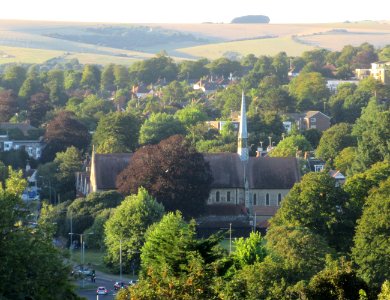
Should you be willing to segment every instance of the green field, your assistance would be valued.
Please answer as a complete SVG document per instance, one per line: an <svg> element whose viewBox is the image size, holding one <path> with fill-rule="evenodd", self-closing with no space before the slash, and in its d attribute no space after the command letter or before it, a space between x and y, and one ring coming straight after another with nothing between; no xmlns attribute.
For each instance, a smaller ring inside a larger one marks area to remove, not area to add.
<svg viewBox="0 0 390 300"><path fill-rule="evenodd" d="M298 43L294 41L289 37L283 37L281 38L274 38L250 40L231 42L222 43L179 49L176 51L197 57L204 57L210 59L216 59L223 56L229 52L234 52L240 54L240 56L244 56L248 54L253 54L257 56L264 55L270 55L272 56L282 51L286 52L289 55L294 56L301 55L303 51L308 51L314 49L314 47Z"/></svg>
<svg viewBox="0 0 390 300"><path fill-rule="evenodd" d="M63 51L50 50L40 49L24 48L16 47L0 46L0 64L13 63L26 63L37 64L42 63L50 59L63 55Z"/></svg>

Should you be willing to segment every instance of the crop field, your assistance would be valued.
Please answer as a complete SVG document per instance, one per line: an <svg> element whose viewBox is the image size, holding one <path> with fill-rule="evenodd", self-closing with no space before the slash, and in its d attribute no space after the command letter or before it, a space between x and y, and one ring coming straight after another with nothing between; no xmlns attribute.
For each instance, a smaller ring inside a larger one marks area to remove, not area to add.
<svg viewBox="0 0 390 300"><path fill-rule="evenodd" d="M204 57L210 59L216 59L230 53L232 54L236 53L240 56L244 56L248 54L253 54L257 56L264 55L270 55L272 56L282 51L286 52L288 55L293 56L301 55L303 51L308 51L314 49L314 47L298 43L294 41L289 37L285 37L281 38L260 39L231 42L221 43L180 49L176 50L195 57Z"/></svg>
<svg viewBox="0 0 390 300"><path fill-rule="evenodd" d="M27 48L15 47L1 46L0 44L0 64L13 63L30 63L35 64L42 63L52 58L57 57L63 55L62 51L51 50L39 49Z"/></svg>
<svg viewBox="0 0 390 300"><path fill-rule="evenodd" d="M110 63L129 65L135 61L148 59L165 49L175 61L203 57L214 59L224 56L231 58L244 56L251 53L255 55L274 55L283 51L292 56L300 55L305 51L317 48L324 48L332 50L340 50L346 45L357 46L367 42L378 48L390 44L390 21L372 21L314 24L218 24L214 23L192 24L125 24L58 22L18 21L0 20L0 64L15 62L28 63L41 63L49 59L59 56L64 59L78 58L81 63L98 64L104 65Z"/></svg>

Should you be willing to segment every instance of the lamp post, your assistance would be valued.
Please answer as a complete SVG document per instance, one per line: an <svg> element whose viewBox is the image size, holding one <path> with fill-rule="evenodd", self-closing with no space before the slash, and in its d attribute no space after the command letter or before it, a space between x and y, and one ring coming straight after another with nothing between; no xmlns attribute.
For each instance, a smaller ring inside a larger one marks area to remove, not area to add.
<svg viewBox="0 0 390 300"><path fill-rule="evenodd" d="M120 250L119 248L120 252L120 280L122 283L122 240L120 237Z"/></svg>
<svg viewBox="0 0 390 300"><path fill-rule="evenodd" d="M230 236L229 241L229 254L231 254L232 250L232 223L229 223L229 232Z"/></svg>
<svg viewBox="0 0 390 300"><path fill-rule="evenodd" d="M81 260L82 270L84 270L85 256L85 244L83 238L83 236L86 234L80 234L71 232L69 235L76 235L80 236L80 244L81 248L80 250L81 256ZM87 233L87 235L91 235L95 233L91 232L89 233ZM84 277L83 279L83 288L84 286Z"/></svg>

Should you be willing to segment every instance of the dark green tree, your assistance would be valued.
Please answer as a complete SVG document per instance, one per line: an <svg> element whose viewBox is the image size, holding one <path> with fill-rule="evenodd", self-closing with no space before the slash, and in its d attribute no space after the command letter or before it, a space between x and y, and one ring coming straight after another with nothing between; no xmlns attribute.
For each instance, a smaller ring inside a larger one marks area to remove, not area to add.
<svg viewBox="0 0 390 300"><path fill-rule="evenodd" d="M81 85L84 89L88 89L96 92L97 91L99 90L101 74L101 72L98 66L94 65L85 65L84 69L83 70L81 79L80 83Z"/></svg>
<svg viewBox="0 0 390 300"><path fill-rule="evenodd" d="M326 161L330 161L332 162L335 158L344 148L356 146L356 138L352 134L352 125L345 123L340 123L331 127L325 131L323 133L318 146L316 150L316 156Z"/></svg>
<svg viewBox="0 0 390 300"><path fill-rule="evenodd" d="M354 239L355 244L352 250L352 257L359 267L358 272L367 283L374 288L379 289L385 280L390 277L390 271L388 267L390 264L390 226L389 222L390 216L390 177L381 183L379 187L371 191L367 198L366 204L364 208L362 217L358 222Z"/></svg>
<svg viewBox="0 0 390 300"><path fill-rule="evenodd" d="M314 233L323 237L329 245L339 251L348 251L352 243L352 239L354 231L354 221L350 215L349 206L347 195L340 187L336 187L335 180L325 172L320 172L316 173L312 172L303 176L301 182L296 183L284 199L281 207L274 216L272 223L281 226L301 226L306 227Z"/></svg>

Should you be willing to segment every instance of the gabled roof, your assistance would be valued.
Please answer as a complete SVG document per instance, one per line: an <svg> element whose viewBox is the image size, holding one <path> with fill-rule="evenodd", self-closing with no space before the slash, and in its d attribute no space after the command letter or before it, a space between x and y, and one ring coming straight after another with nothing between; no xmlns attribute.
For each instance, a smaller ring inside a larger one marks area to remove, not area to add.
<svg viewBox="0 0 390 300"><path fill-rule="evenodd" d="M0 124L0 128L4 130L7 130L18 129L23 132L24 135L27 136L29 130L34 130L38 128L32 126L28 123L13 123L3 122L1 123Z"/></svg>
<svg viewBox="0 0 390 300"><path fill-rule="evenodd" d="M116 177L126 168L130 161L133 154L131 153L117 153L115 154L93 154L93 163L94 173L96 184L96 188L99 190L116 190Z"/></svg>
<svg viewBox="0 0 390 300"><path fill-rule="evenodd" d="M331 118L320 111L309 111L307 112L306 113L306 117L309 118L313 117L319 114L320 114L329 119Z"/></svg>
<svg viewBox="0 0 390 300"><path fill-rule="evenodd" d="M209 164L213 177L212 188L244 188L244 171L246 172L250 189L290 189L296 182L300 180L299 168L295 158L250 157L246 164L241 161L238 153L215 153L211 154L207 153L203 156ZM94 154L93 164L96 187L99 190L105 190L116 189L115 181L117 176L128 165L132 157L132 153L123 153L119 154Z"/></svg>

